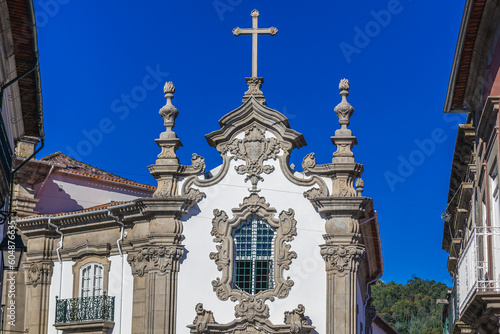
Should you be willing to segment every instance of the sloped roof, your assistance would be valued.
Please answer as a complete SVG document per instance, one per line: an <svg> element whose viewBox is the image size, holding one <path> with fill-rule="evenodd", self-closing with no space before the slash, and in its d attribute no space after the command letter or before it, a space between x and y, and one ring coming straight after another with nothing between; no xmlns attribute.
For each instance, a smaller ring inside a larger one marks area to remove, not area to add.
<svg viewBox="0 0 500 334"><path fill-rule="evenodd" d="M490 27L493 23L491 16L495 10L491 10L496 6L495 1L487 0L467 0L466 2L455 53L448 89L445 105L444 112L458 112L469 111L462 109L467 106L468 92L468 87L474 84L474 80L471 80L470 75L476 71L483 69L478 69L479 63L476 58L486 57L483 53L485 48L490 48L485 44L485 39L495 30ZM490 9L485 11L486 6L490 6ZM485 20L485 14L488 18Z"/></svg>
<svg viewBox="0 0 500 334"><path fill-rule="evenodd" d="M90 165L77 160L66 155L60 152L56 152L40 159L41 161L45 161L66 166L63 170L66 170L72 172L78 172L74 174L88 175L93 176L108 178L116 180L126 181L131 182L136 182L130 180L111 173Z"/></svg>
<svg viewBox="0 0 500 334"><path fill-rule="evenodd" d="M284 115L277 111L263 105L252 96L239 107L222 117L219 121L221 128L206 135L205 136L210 146L216 147L220 144L230 142L238 132L251 128L254 124L258 124L291 144L292 148L299 148L307 144L302 134L290 128L288 120Z"/></svg>
<svg viewBox="0 0 500 334"><path fill-rule="evenodd" d="M35 22L35 16L33 8L32 1L22 1L8 0L6 3L8 7L10 26L15 55L16 70L18 76L23 75L34 68L35 69L17 81L19 87L24 129L24 136L44 137L43 128L42 107L41 84L38 60L37 32Z"/></svg>

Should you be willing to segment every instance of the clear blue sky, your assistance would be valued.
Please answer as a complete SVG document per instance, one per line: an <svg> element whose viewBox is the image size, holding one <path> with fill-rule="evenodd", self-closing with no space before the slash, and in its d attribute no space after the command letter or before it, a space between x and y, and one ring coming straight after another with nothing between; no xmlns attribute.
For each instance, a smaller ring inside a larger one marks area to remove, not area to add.
<svg viewBox="0 0 500 334"><path fill-rule="evenodd" d="M165 81L173 81L177 91L173 102L180 111L175 130L185 146L178 151L182 163L189 164L192 152L204 156L209 170L222 162L217 152L206 143L204 135L219 128L218 121L223 115L239 106L246 88L245 77L251 75L251 38L247 36L234 37L231 32L234 27L251 27L250 12L255 8L260 11L259 26L264 27L276 26L280 31L275 37L266 36L259 38L259 75L265 78L263 90L269 106L288 116L292 128L304 134L308 145L292 154L292 162L298 167L306 153L315 152L318 163L330 162L334 148L329 138L339 126L333 109L340 100L337 82L346 76L351 82L349 101L355 108L350 127L360 143L353 149L357 161L364 164L365 195L373 198L379 217L385 268L383 280L403 283L413 275L452 284L446 268L447 255L441 248L443 222L440 218L446 207L450 172L457 125L465 116L445 116L442 111L464 4L464 0L314 1L185 0L181 1L118 1L34 0L37 15L46 136L46 147L39 156L60 151L90 164L140 182L157 185L145 166L154 163L159 150L154 140L164 128L157 110L166 103L161 90Z"/></svg>

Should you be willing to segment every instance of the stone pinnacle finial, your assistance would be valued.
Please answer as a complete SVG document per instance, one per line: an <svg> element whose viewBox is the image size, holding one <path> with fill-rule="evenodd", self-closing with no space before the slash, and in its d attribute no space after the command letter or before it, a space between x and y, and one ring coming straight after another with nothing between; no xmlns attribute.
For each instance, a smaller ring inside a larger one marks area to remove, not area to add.
<svg viewBox="0 0 500 334"><path fill-rule="evenodd" d="M359 197L361 197L364 190L364 182L362 178L358 178L355 183L356 189L356 191Z"/></svg>
<svg viewBox="0 0 500 334"><path fill-rule="evenodd" d="M356 137L353 136L351 130L346 127L350 124L350 118L355 110L348 101L347 103L347 97L349 94L350 85L348 79L342 79L339 84L340 93L342 100L334 109L335 113L337 114L341 128L335 131L335 136L331 137L333 143L337 146L337 150L333 155L334 157L333 162L354 162L354 156L351 150L353 146L357 144Z"/></svg>
<svg viewBox="0 0 500 334"><path fill-rule="evenodd" d="M177 108L172 104L172 100L174 97L173 93L175 93L175 88L172 82L166 82L164 89L165 97L167 101L165 106L162 107L159 112L164 121L164 126L166 127L166 131L162 135L163 137L168 138L175 138L177 137L172 130L175 125L175 120L179 112Z"/></svg>
<svg viewBox="0 0 500 334"><path fill-rule="evenodd" d="M349 81L346 79L342 79L339 84L339 90L341 90L340 94L342 97L342 101L333 109L337 115L339 119L339 123L341 126L341 132L350 133L350 129L349 131L346 126L350 124L350 118L354 112L354 108L347 102L347 97L349 94L348 90L350 89Z"/></svg>

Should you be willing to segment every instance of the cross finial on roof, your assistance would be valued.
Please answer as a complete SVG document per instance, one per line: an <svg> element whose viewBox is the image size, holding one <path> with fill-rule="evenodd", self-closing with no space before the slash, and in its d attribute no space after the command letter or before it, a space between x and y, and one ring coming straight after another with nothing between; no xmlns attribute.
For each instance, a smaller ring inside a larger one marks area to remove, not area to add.
<svg viewBox="0 0 500 334"><path fill-rule="evenodd" d="M251 14L252 18L252 28L240 29L242 28L237 27L233 29L233 33L235 36L244 35L252 35L252 78L258 78L257 71L257 61L258 39L258 35L273 35L271 36L277 35L278 29L274 27L268 28L258 28L258 22L259 12L254 9Z"/></svg>

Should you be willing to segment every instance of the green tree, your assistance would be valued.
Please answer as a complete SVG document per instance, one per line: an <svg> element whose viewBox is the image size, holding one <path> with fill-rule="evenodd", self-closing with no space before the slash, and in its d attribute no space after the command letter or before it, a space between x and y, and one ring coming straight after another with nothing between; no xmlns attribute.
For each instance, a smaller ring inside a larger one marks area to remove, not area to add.
<svg viewBox="0 0 500 334"><path fill-rule="evenodd" d="M446 294L449 289L445 284L431 280L424 280L414 275L405 285L396 283L392 281L388 283L379 280L372 288L372 292L373 304L376 308L378 313L392 325L397 329L400 334L438 334L442 333L441 314L441 308L437 307L435 303L436 299L445 298Z"/></svg>

